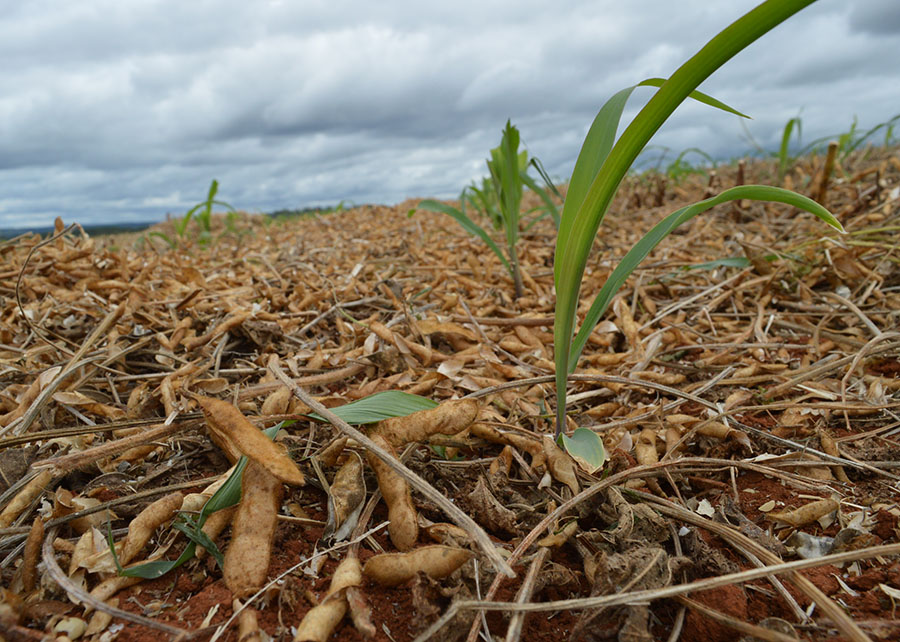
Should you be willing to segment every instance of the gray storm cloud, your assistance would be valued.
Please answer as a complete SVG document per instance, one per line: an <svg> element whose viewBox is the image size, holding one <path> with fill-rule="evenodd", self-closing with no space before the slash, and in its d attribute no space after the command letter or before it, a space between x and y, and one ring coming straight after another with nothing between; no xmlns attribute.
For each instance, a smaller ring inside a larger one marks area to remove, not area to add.
<svg viewBox="0 0 900 642"><path fill-rule="evenodd" d="M484 171L483 159L509 117L518 125L529 148L558 177L567 177L592 118L609 94L646 77L668 75L710 37L755 4L744 0L729 2L642 0L634 2L507 2L446 4L333 2L82 2L1 3L0 58L6 62L0 85L0 227L46 224L56 216L85 223L161 219L168 212L179 213L202 198L213 176L221 182L220 196L239 208L260 211L338 202L397 202L411 196L451 196ZM763 147L774 148L786 119L801 114L805 139L846 131L855 115L867 127L900 113L896 60L900 57L900 5L894 0L821 0L744 51L706 82L703 89L755 117L748 129ZM750 148L735 117L686 103L653 141L675 151L696 146L721 159L740 155ZM638 90L626 115L633 114L651 90Z"/></svg>

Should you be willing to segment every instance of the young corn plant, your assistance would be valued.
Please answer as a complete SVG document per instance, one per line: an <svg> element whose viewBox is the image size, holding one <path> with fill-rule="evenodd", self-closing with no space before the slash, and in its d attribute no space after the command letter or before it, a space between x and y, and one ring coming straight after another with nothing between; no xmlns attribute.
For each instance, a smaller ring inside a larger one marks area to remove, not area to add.
<svg viewBox="0 0 900 642"><path fill-rule="evenodd" d="M211 225L212 209L213 205L218 205L224 207L230 213L236 214L236 210L229 203L215 199L218 190L219 184L217 180L213 179L209 188L207 198L194 206L186 213L184 217L174 222L177 235L181 238L185 236L188 224L196 214L196 220L200 228L200 244L205 245L211 241Z"/></svg>
<svg viewBox="0 0 900 642"><path fill-rule="evenodd" d="M778 178L779 182L783 182L789 167L794 160L789 154L789 148L790 142L794 128L796 128L798 143L802 135L802 121L799 116L789 119L786 123L783 129L781 142L777 156L778 160Z"/></svg>
<svg viewBox="0 0 900 642"><path fill-rule="evenodd" d="M558 222L559 213L552 199L526 172L530 164L527 151L518 152L520 137L518 129L508 120L503 132L500 146L491 150L487 165L490 175L490 184L484 183L482 189L470 187L462 192L459 209L431 199L420 201L418 208L447 214L459 223L467 232L483 240L499 259L508 272L514 284L516 299L523 295L523 285L516 248L520 233L520 210L524 187L527 187L539 195L544 203L543 209ZM505 254L486 230L475 222L466 212L466 203L471 201L466 192L473 189L477 199L476 209L482 205L489 219L504 230L506 249ZM533 163L537 169L541 166L537 163Z"/></svg>
<svg viewBox="0 0 900 642"><path fill-rule="evenodd" d="M650 139L680 103L689 97L726 111L744 115L696 90L697 86L732 57L773 28L815 0L767 0L719 33L666 80L650 79L620 91L607 101L594 120L577 159L564 205L556 246L554 276L557 295L554 330L557 401L556 432L558 439L565 425L566 389L568 375L573 372L588 337L616 293L634 269L668 234L681 224L719 204L740 199L781 202L809 212L843 233L843 228L833 215L813 200L781 188L756 185L739 186L674 212L660 222L628 252L609 277L593 302L579 331L575 335L575 322L581 284L589 252L604 216L624 176ZM615 136L624 107L632 92L639 86L653 86L659 88L616 141ZM596 449L602 454L602 444L596 439Z"/></svg>

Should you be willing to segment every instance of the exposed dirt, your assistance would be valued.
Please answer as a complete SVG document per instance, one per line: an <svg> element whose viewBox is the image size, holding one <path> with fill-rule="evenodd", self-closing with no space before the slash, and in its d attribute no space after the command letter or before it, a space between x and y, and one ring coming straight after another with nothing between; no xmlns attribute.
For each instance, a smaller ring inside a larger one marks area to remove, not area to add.
<svg viewBox="0 0 900 642"><path fill-rule="evenodd" d="M71 589L94 591L112 569L93 566L74 550L82 533L94 528L97 560L108 554L106 528L119 542L146 505L172 492L199 493L231 467L226 452L211 440L193 394L232 401L257 427L297 418L277 439L307 477L305 487L285 487L268 570L269 587L253 603L260 631L242 639L291 640L303 617L326 597L338 564L354 553L362 561L396 549L384 526L388 510L378 501L341 543L325 537L329 498L315 469L331 485L340 464L319 455L342 433L327 423L314 423L268 369L274 363L328 408L396 389L440 401L481 394L479 421L462 433L410 444L402 458L411 469L475 518L518 573L493 588L496 572L472 536L452 541L475 552L472 560L440 580L421 572L397 587L382 587L366 576L356 588L371 610L372 638L348 616L340 619L330 640L411 641L457 603L476 600L533 604L672 587L808 555L851 552L859 559L799 570L825 598L789 575L732 582L685 595L719 616L671 596L621 605L563 605L526 615L519 640L666 640L740 640L740 623L780 628L806 640L852 640L843 612L871 639L899 639L900 554L869 555L871 547L898 543L900 315L900 161L895 150L875 150L842 161L824 201L849 231L840 237L811 216L780 206L745 202L718 208L670 236L635 272L588 342L570 389L569 430L582 425L601 434L611 457L603 470L569 479L547 459L536 436L553 432L553 255L555 231L548 217L526 231L519 245L526 294L516 301L511 280L494 254L442 215L421 211L408 218L415 201L266 224L258 217L214 221L212 241L178 237L170 223L156 228L178 244L174 250L154 235L88 239L71 229L49 242L30 235L0 245L0 460L2 583L0 629L8 640L44 639L91 620ZM99 599L147 620L100 619L90 639L146 642L178 637L171 626L199 639L236 640L235 606L218 564L209 555ZM720 168L716 174L674 180L653 174L627 179L603 226L582 288L582 316L617 260L663 214L735 183L735 168ZM461 640L485 630L502 640L515 612L507 606L485 612L463 609L431 639ZM167 517L132 562L177 558L187 544ZM421 520L416 549L435 543L428 525L450 520L440 507L414 490L412 500ZM817 192L823 158L812 157L796 166L785 181L805 194ZM572 485L602 488L546 528L540 521L573 495ZM776 181L771 163L747 162L746 183ZM363 468L368 499L379 486L367 463ZM531 563L541 564L529 589L520 596ZM227 552L232 536L226 526L216 545ZM741 256L746 264L702 265ZM40 473L33 493L21 488Z"/></svg>

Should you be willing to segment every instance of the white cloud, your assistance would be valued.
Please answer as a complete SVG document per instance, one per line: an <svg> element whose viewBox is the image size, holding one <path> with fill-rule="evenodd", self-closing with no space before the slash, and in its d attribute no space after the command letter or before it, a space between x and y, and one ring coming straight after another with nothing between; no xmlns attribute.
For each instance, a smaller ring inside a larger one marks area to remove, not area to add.
<svg viewBox="0 0 900 642"><path fill-rule="evenodd" d="M348 200L359 202L397 202L409 196L450 196L484 170L483 160L508 117L519 126L524 141L556 176L566 176L596 111L613 92L644 77L667 75L719 30L756 4L756 0L711 3L706 0L571 1L553 4L534 0L424 4L410 2L364 3L357 0L286 2L95 0L5 3L0 19L0 58L7 62L0 82L0 227L49 222L57 215L84 222L162 218L167 211L179 212L203 198L211 178L219 178L222 198L240 208L265 211ZM805 141L848 129L855 114L866 128L900 112L896 60L900 44L900 21L896 0L821 0L743 51L701 87L754 117L749 130L764 146L774 146L786 119L801 114ZM652 141L676 151L693 146L725 159L749 148L735 117L686 103ZM651 90L638 90L625 115L634 114Z"/></svg>

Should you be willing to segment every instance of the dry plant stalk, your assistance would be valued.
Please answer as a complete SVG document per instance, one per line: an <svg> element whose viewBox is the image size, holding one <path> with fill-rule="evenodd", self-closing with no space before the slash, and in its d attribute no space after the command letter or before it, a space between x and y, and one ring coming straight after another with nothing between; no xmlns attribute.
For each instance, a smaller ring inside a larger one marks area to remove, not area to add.
<svg viewBox="0 0 900 642"><path fill-rule="evenodd" d="M347 589L362 585L362 572L358 558L354 556L347 556L336 569L328 591L324 599L307 613L301 621L293 638L294 642L326 642L347 611L348 606L345 594Z"/></svg>
<svg viewBox="0 0 900 642"><path fill-rule="evenodd" d="M444 579L472 558L473 554L470 550L440 545L429 545L404 553L384 553L369 558L363 568L363 573L382 586L397 586L408 582L420 571L435 579Z"/></svg>
<svg viewBox="0 0 900 642"><path fill-rule="evenodd" d="M223 575L227 586L237 598L243 599L253 594L265 583L283 490L282 482L255 460L250 460L243 473L241 501L234 519L232 538L225 555Z"/></svg>
<svg viewBox="0 0 900 642"><path fill-rule="evenodd" d="M383 461L370 452L367 456L367 461L375 472L382 495L388 508L388 531L392 542L399 550L404 551L410 550L415 544L418 538L417 513L413 504L409 486L406 480L393 470ZM395 456L394 450L385 438L379 434L375 434L370 437L377 445Z"/></svg>
<svg viewBox="0 0 900 642"><path fill-rule="evenodd" d="M278 445L271 441L242 414L235 406L222 400L196 395L194 397L205 415L211 436L218 439L219 443L232 444L236 450L262 465L273 475L283 482L300 487L305 483L304 476L295 463ZM228 446L222 449L228 451Z"/></svg>

